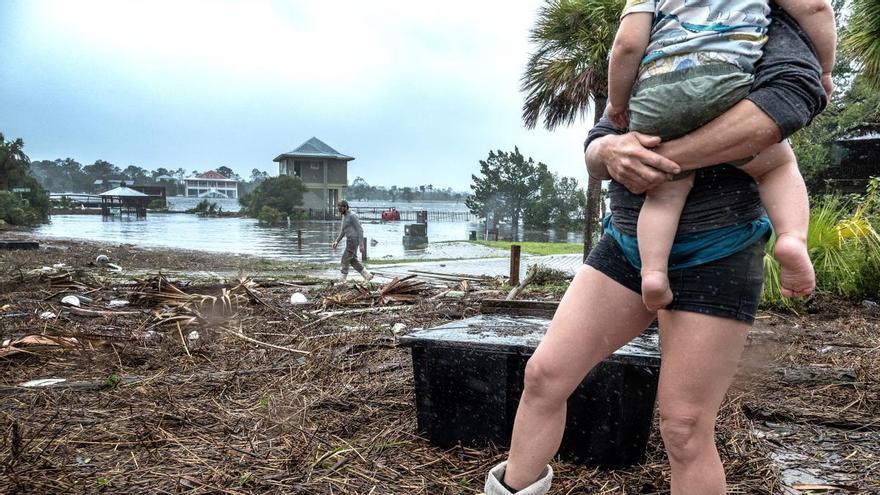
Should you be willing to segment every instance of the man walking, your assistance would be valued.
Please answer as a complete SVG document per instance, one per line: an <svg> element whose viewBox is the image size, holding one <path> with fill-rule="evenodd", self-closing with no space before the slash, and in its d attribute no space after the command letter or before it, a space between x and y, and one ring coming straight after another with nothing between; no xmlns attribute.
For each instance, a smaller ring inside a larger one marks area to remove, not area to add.
<svg viewBox="0 0 880 495"><path fill-rule="evenodd" d="M343 237L346 237L346 245L342 256L341 265L341 277L339 283L346 283L349 267L354 267L363 277L365 281L369 281L373 276L363 265L357 258L357 252L360 247L363 236L363 230L356 214L350 211L347 201L343 200L338 202L337 206L342 217L342 225L338 236L331 246L334 250L336 248Z"/></svg>

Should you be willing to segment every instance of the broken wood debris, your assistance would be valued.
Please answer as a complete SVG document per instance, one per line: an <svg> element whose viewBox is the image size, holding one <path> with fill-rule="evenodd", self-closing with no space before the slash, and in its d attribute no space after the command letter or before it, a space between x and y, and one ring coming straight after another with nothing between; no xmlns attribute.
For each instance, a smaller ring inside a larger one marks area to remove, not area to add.
<svg viewBox="0 0 880 495"><path fill-rule="evenodd" d="M20 353L29 353L33 351L27 348L47 347L58 348L67 348L74 347L80 343L74 338L43 335L28 335L20 338L4 340L0 346L0 358L9 356Z"/></svg>

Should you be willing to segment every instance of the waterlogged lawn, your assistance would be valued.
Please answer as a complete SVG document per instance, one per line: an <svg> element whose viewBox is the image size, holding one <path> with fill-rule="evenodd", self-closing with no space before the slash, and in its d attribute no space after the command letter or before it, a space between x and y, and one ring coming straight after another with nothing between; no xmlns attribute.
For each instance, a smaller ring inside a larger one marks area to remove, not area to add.
<svg viewBox="0 0 880 495"><path fill-rule="evenodd" d="M520 242L498 241L483 241L470 241L468 242L502 250L509 251L511 245L516 244L520 245L522 254L543 255L574 254L579 254L583 253L583 244L577 243L560 243L538 242Z"/></svg>

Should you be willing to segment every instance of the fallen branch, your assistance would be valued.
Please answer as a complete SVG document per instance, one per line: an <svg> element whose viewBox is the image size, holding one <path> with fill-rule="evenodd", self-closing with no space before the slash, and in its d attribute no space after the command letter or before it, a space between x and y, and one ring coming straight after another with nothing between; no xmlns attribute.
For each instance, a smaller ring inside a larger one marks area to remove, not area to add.
<svg viewBox="0 0 880 495"><path fill-rule="evenodd" d="M402 305L400 306L388 306L364 308L349 310L344 310L328 312L318 312L319 315L327 317L334 316L352 314L386 311L409 310L415 307L411 305Z"/></svg>
<svg viewBox="0 0 880 495"><path fill-rule="evenodd" d="M234 331L229 329L223 328L223 330L230 334L248 342L258 345L285 351L290 352L298 353L306 355L310 355L310 352L276 345L260 341L247 336L242 333Z"/></svg>
<svg viewBox="0 0 880 495"><path fill-rule="evenodd" d="M80 316L93 317L111 316L128 315L136 315L142 313L138 311L115 311L93 310L73 306L66 308L70 313Z"/></svg>
<svg viewBox="0 0 880 495"><path fill-rule="evenodd" d="M483 282L492 277L480 276L476 276L460 274L433 272L420 270L407 270L412 273L442 280L458 282L464 281Z"/></svg>
<svg viewBox="0 0 880 495"><path fill-rule="evenodd" d="M40 391L50 389L62 389L80 391L86 391L101 390L122 385L131 385L153 380L153 376L114 376L116 377L96 380L73 381L57 378L51 379L33 380L14 386L0 386L0 396L10 395L15 393ZM193 375L167 375L159 381L175 384L181 384L188 383L194 380L205 381L223 380L233 376L244 376L289 370L289 366L279 367L215 372ZM296 365L302 365L299 361Z"/></svg>
<svg viewBox="0 0 880 495"><path fill-rule="evenodd" d="M528 269L527 276L515 287L507 294L506 300L511 300L515 299L518 295L535 277L538 271L538 265L533 263Z"/></svg>

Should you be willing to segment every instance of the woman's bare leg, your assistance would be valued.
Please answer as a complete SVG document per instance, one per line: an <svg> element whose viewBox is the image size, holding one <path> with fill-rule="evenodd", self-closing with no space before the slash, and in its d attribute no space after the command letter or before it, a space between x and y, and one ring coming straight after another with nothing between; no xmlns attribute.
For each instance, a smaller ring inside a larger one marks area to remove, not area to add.
<svg viewBox="0 0 880 495"><path fill-rule="evenodd" d="M554 456L560 445L565 423L567 399L590 370L608 355L640 334L650 323L655 316L645 308L640 295L624 287L590 266L583 266L578 272L562 299L546 335L526 365L524 390L516 415L508 464L503 481L515 490L525 488L537 480L545 466Z"/></svg>
<svg viewBox="0 0 880 495"><path fill-rule="evenodd" d="M725 474L715 444L715 422L722 400L734 377L750 325L741 321L685 311L664 311L659 312L662 360L658 391L661 435L665 444L672 471L672 495L724 495L726 487Z"/></svg>

